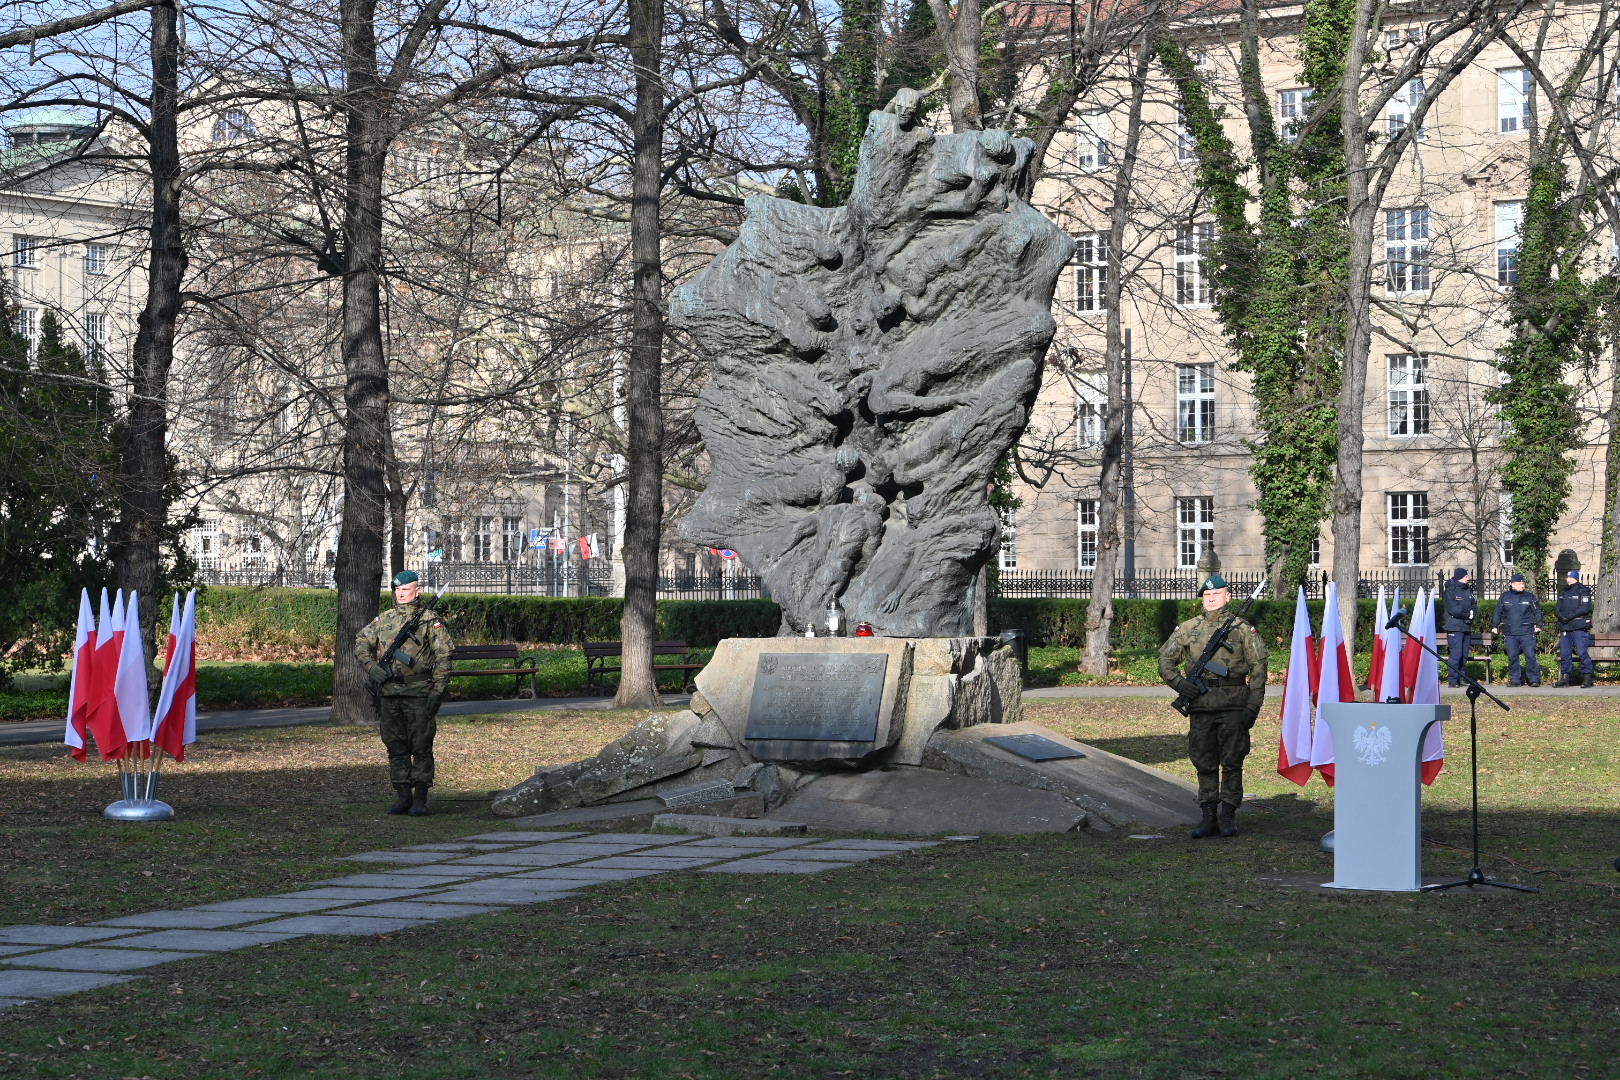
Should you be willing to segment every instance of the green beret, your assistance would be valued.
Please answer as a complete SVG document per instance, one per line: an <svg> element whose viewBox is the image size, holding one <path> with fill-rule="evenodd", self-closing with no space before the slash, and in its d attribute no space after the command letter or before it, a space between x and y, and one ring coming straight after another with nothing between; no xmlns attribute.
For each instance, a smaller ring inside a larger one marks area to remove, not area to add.
<svg viewBox="0 0 1620 1080"><path fill-rule="evenodd" d="M1224 589L1229 588L1229 583L1220 574L1216 573L1211 575L1203 582L1198 591L1198 595L1202 596L1206 591Z"/></svg>
<svg viewBox="0 0 1620 1080"><path fill-rule="evenodd" d="M419 576L415 571L409 570L403 570L395 575L392 580L392 587L397 588L410 584L419 582Z"/></svg>

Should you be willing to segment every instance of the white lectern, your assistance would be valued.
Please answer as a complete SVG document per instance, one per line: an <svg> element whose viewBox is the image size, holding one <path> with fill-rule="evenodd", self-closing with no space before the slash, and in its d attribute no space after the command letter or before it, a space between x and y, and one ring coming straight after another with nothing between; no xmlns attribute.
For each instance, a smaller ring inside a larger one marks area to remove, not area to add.
<svg viewBox="0 0 1620 1080"><path fill-rule="evenodd" d="M1421 755L1425 734L1432 724L1450 719L1451 706L1332 702L1321 705L1320 716L1332 734L1335 757L1334 879L1324 887L1388 891L1420 891L1422 887L1421 844Z"/></svg>

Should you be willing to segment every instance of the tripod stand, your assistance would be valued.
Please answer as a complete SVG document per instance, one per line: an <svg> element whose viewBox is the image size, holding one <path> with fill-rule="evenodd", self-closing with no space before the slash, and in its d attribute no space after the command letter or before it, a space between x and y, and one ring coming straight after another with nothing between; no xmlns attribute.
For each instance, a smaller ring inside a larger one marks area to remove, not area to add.
<svg viewBox="0 0 1620 1080"><path fill-rule="evenodd" d="M1440 891L1462 886L1482 885L1533 893L1540 892L1536 888L1493 880L1486 876L1480 866L1480 847L1477 732L1477 700L1484 695L1507 712L1511 708L1461 668L1452 673L1467 683L1466 695L1470 703L1470 742L1472 797L1471 823L1472 841L1472 865L1465 879L1423 886L1421 891ZM1421 639L1412 637L1401 620L1406 616L1402 610L1388 624L1401 632L1406 643L1415 643L1441 663L1446 663L1437 651Z"/></svg>

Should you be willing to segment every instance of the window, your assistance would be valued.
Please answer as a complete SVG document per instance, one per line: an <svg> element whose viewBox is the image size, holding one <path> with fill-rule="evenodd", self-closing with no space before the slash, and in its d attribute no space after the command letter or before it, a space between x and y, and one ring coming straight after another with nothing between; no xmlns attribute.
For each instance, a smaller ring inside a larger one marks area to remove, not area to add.
<svg viewBox="0 0 1620 1080"><path fill-rule="evenodd" d="M481 516L474 519L474 537L473 560L477 562L491 562L493 557L493 518Z"/></svg>
<svg viewBox="0 0 1620 1080"><path fill-rule="evenodd" d="M1075 291L1075 308L1078 313L1092 314L1104 312L1107 281L1107 265L1109 257L1109 233L1095 233L1076 236L1076 247L1073 259Z"/></svg>
<svg viewBox="0 0 1620 1080"><path fill-rule="evenodd" d="M1214 528L1213 497L1201 496L1197 497L1180 497L1176 499L1178 527L1178 567L1186 569L1195 569L1203 551L1213 544Z"/></svg>
<svg viewBox="0 0 1620 1080"><path fill-rule="evenodd" d="M99 244L86 244L84 255L84 273L88 276L105 276L108 272L108 260L110 249L109 245Z"/></svg>
<svg viewBox="0 0 1620 1080"><path fill-rule="evenodd" d="M1183 162L1196 160L1196 146L1192 135L1187 125L1184 111L1178 105L1176 124L1176 152L1177 160Z"/></svg>
<svg viewBox="0 0 1620 1080"><path fill-rule="evenodd" d="M436 470L428 469L424 474L421 487L420 504L424 507L435 507L437 503Z"/></svg>
<svg viewBox="0 0 1620 1080"><path fill-rule="evenodd" d="M1421 354L1396 354L1388 356L1388 435L1393 436L1409 436L1426 435L1430 433L1427 381L1427 357Z"/></svg>
<svg viewBox="0 0 1620 1080"><path fill-rule="evenodd" d="M1319 569L1322 564L1322 539L1319 532L1310 542L1309 567L1315 569Z"/></svg>
<svg viewBox="0 0 1620 1080"><path fill-rule="evenodd" d="M1430 220L1427 207L1386 210L1386 292L1392 294L1423 292L1430 290L1429 243Z"/></svg>
<svg viewBox="0 0 1620 1080"><path fill-rule="evenodd" d="M203 519L192 531L192 555L200 569L217 569L219 565L219 524L217 519Z"/></svg>
<svg viewBox="0 0 1620 1080"><path fill-rule="evenodd" d="M1177 230L1174 245L1176 303L1181 306L1197 306L1209 303L1211 291L1206 280L1203 257L1214 242L1214 223L1201 223Z"/></svg>
<svg viewBox="0 0 1620 1080"><path fill-rule="evenodd" d="M1204 443L1213 439L1215 404L1214 363L1177 365L1178 440L1183 443Z"/></svg>
<svg viewBox="0 0 1620 1080"><path fill-rule="evenodd" d="M1078 500L1078 525L1077 568L1082 571L1096 569L1097 559L1099 501L1091 499Z"/></svg>
<svg viewBox="0 0 1620 1080"><path fill-rule="evenodd" d="M1514 132L1528 129L1530 117L1530 102L1531 72L1525 68L1511 68L1498 71L1497 88L1499 132Z"/></svg>
<svg viewBox="0 0 1620 1080"><path fill-rule="evenodd" d="M1502 491L1499 501L1498 527L1501 564L1506 568L1514 565L1516 552L1512 527L1512 507L1511 494Z"/></svg>
<svg viewBox="0 0 1620 1080"><path fill-rule="evenodd" d="M1081 449L1101 447L1105 434L1107 407L1107 377L1105 372L1089 372L1079 374L1076 384L1076 446Z"/></svg>
<svg viewBox="0 0 1620 1080"><path fill-rule="evenodd" d="M85 333L86 359L96 363L105 357L106 343L108 339L106 314L90 313L85 315Z"/></svg>
<svg viewBox="0 0 1620 1080"><path fill-rule="evenodd" d="M1421 43L1424 39L1424 29L1421 25L1402 29L1391 29L1385 31L1384 44L1386 51L1394 51L1412 44Z"/></svg>
<svg viewBox="0 0 1620 1080"><path fill-rule="evenodd" d="M1388 495L1388 512L1390 536L1389 560L1391 566L1420 566L1429 564L1429 528L1427 494L1420 492L1408 493L1392 493Z"/></svg>
<svg viewBox="0 0 1620 1080"><path fill-rule="evenodd" d="M462 523L457 520L447 520L444 524L442 539L443 560L447 562L462 562Z"/></svg>
<svg viewBox="0 0 1620 1080"><path fill-rule="evenodd" d="M1296 140L1304 123L1309 101L1313 92L1310 87L1278 91L1280 134L1285 141L1292 142Z"/></svg>
<svg viewBox="0 0 1620 1080"><path fill-rule="evenodd" d="M38 259L38 239L33 237L13 234L13 265L18 268L37 268L39 264Z"/></svg>
<svg viewBox="0 0 1620 1080"><path fill-rule="evenodd" d="M1494 232L1497 269L1496 274L1498 286L1510 286L1516 284L1518 275L1519 235L1523 217L1523 202L1498 202L1494 206Z"/></svg>
<svg viewBox="0 0 1620 1080"><path fill-rule="evenodd" d="M215 122L211 137L213 142L224 142L237 141L252 137L256 134L256 128L247 112L240 110L231 110Z"/></svg>
<svg viewBox="0 0 1620 1080"><path fill-rule="evenodd" d="M1080 114L1077 153L1077 165L1082 172L1091 172L1104 168L1110 164L1109 141L1111 130L1109 114L1103 111L1088 111Z"/></svg>
<svg viewBox="0 0 1620 1080"><path fill-rule="evenodd" d="M1399 88L1389 103L1387 117L1389 135L1393 137L1405 129L1424 95L1424 84L1422 79L1411 79L1403 87ZM1426 138L1425 129L1420 126L1413 133L1414 140L1421 141Z"/></svg>
<svg viewBox="0 0 1620 1080"><path fill-rule="evenodd" d="M265 565L265 550L264 539L260 530L256 524L244 523L241 530L241 568L245 570L261 568Z"/></svg>
<svg viewBox="0 0 1620 1080"><path fill-rule="evenodd" d="M1000 543L998 555L998 565L1001 570L1013 570L1017 568L1017 547L1016 542L1017 534L1016 511L1009 509L998 511L1000 522Z"/></svg>
<svg viewBox="0 0 1620 1080"><path fill-rule="evenodd" d="M519 561L524 555L524 546L520 518L511 516L502 517L502 555L503 561Z"/></svg>
<svg viewBox="0 0 1620 1080"><path fill-rule="evenodd" d="M15 322L15 333L26 340L32 348L38 344L39 331L39 310L34 308L17 308Z"/></svg>
<svg viewBox="0 0 1620 1080"><path fill-rule="evenodd" d="M437 562L443 560L443 535L441 531L433 528L424 528L423 533L424 551L426 560L430 562Z"/></svg>

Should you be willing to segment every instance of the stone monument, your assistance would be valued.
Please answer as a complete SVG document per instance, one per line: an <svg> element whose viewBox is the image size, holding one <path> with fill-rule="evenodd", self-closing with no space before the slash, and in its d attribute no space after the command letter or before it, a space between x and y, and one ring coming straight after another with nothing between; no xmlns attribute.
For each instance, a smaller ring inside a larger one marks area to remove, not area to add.
<svg viewBox="0 0 1620 1080"><path fill-rule="evenodd" d="M1025 429L1055 325L1050 311L1057 277L1073 252L1069 237L1023 199L1033 145L999 130L938 135L921 121L922 95L906 89L870 118L849 203L833 210L757 195L736 241L671 296L670 319L714 359L696 416L710 457L709 485L679 528L689 540L736 550L782 609L781 637L721 641L687 710L655 715L591 759L545 770L495 796L494 814L509 818L628 803L691 806L706 798L732 809L750 792L758 813L775 809L810 781L878 769L968 775L1006 786L1016 802L1036 787L1073 812L1045 815L1063 829L1089 818L1117 824L1160 804L1097 795L1133 767L1098 751L1040 765L991 744L948 739L977 726L1021 721L1022 665L1013 646L971 635L973 581L995 552L999 525L987 499L993 471ZM842 610L834 631L865 622L876 632L870 637L804 636L826 628L834 605Z"/></svg>

